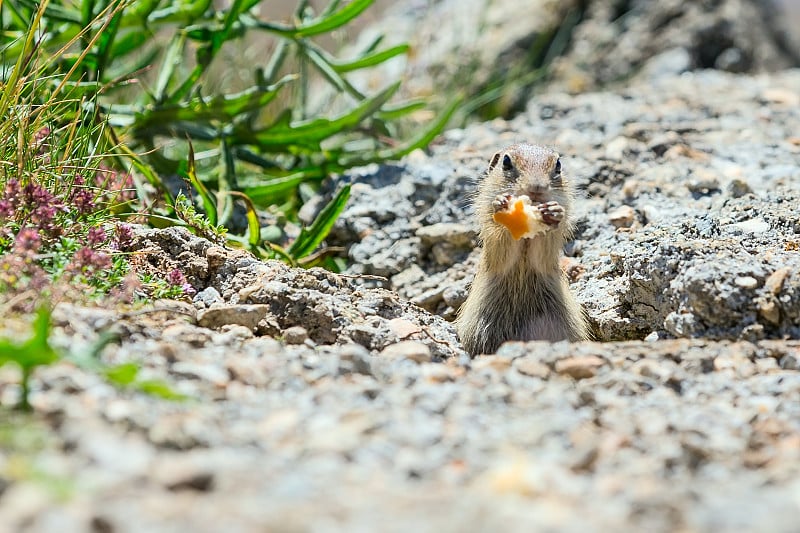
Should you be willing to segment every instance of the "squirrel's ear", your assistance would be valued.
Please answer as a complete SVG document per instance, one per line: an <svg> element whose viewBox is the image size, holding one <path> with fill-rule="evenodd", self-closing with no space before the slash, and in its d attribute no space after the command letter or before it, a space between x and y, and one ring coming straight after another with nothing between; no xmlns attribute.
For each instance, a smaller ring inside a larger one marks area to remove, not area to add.
<svg viewBox="0 0 800 533"><path fill-rule="evenodd" d="M493 170L494 168L497 164L499 160L500 154L500 152L499 152L494 154L494 155L490 161L489 167L489 171Z"/></svg>

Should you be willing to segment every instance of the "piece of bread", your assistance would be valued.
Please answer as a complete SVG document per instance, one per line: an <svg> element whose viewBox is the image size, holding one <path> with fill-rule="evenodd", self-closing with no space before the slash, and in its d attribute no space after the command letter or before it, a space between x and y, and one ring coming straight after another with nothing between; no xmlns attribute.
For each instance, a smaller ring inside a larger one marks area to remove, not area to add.
<svg viewBox="0 0 800 533"><path fill-rule="evenodd" d="M530 198L526 195L521 195L510 199L507 209L496 212L493 217L496 222L506 227L514 240L518 240L521 238L531 238L544 233L552 227L545 223L539 209L531 204Z"/></svg>

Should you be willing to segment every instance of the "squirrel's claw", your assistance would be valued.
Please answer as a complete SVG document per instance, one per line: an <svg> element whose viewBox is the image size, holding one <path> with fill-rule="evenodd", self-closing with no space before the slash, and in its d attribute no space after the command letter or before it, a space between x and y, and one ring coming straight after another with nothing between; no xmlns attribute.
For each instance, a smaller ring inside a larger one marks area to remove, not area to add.
<svg viewBox="0 0 800 533"><path fill-rule="evenodd" d="M494 212L496 213L507 210L513 197L514 196L508 193L504 193L496 196L492 203L492 207Z"/></svg>
<svg viewBox="0 0 800 533"><path fill-rule="evenodd" d="M542 219L547 225L556 226L565 218L566 213L564 207L554 200L549 202L537 204L537 207L542 215Z"/></svg>

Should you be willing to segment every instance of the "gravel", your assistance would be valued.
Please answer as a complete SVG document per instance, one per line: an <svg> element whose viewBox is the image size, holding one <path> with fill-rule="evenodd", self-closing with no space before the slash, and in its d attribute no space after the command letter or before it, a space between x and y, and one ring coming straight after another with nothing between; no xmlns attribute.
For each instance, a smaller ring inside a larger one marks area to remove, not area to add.
<svg viewBox="0 0 800 533"><path fill-rule="evenodd" d="M331 241L352 242L348 274L291 268L220 247L178 229L138 230L133 248L152 269L182 268L198 292L192 302L158 302L150 309L130 311L57 305L52 344L83 357L106 331L118 337L98 355L108 364L137 363L141 378L165 380L188 400L172 402L109 385L101 376L66 362L39 369L32 379L33 414L25 417L3 410L0 457L0 523L10 531L485 531L796 531L800 499L800 227L797 216L800 158L799 71L753 77L707 72L664 77L619 91L538 97L512 122L496 121L450 132L427 154L417 153L398 164L362 169L351 176L353 197ZM449 321L475 269L475 229L467 197L489 155L517 139L552 144L564 155L564 168L584 189L576 239L568 248L574 290L588 311L600 343L507 343L496 354L470 358L462 351ZM18 374L5 366L0 371L0 403L8 407L19 398ZM366 273L388 277L381 288Z"/></svg>

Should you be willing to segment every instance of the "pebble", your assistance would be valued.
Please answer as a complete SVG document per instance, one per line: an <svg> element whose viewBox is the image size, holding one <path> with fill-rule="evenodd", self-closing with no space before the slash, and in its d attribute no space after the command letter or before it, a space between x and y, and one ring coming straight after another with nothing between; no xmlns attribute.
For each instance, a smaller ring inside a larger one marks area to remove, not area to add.
<svg viewBox="0 0 800 533"><path fill-rule="evenodd" d="M784 284L786 280L790 275L792 271L791 267L782 267L770 274L765 283L765 289L770 293L777 296L783 289Z"/></svg>
<svg viewBox="0 0 800 533"><path fill-rule="evenodd" d="M525 356L514 359L513 366L518 372L527 376L540 378L541 379L547 379L550 375L551 372L549 367L536 359L534 356Z"/></svg>
<svg viewBox="0 0 800 533"><path fill-rule="evenodd" d="M174 492L185 491L208 492L212 490L214 485L214 474L204 462L199 454L191 455L165 454L154 467L155 476L158 482L167 489Z"/></svg>
<svg viewBox="0 0 800 533"><path fill-rule="evenodd" d="M732 224L732 226L748 233L758 234L767 232L770 228L770 224L761 218L755 218Z"/></svg>
<svg viewBox="0 0 800 533"><path fill-rule="evenodd" d="M759 303L758 310L759 316L770 323L778 326L780 323L781 314L779 305L774 300L764 300Z"/></svg>
<svg viewBox="0 0 800 533"><path fill-rule="evenodd" d="M555 363L555 369L556 373L569 376L577 380L589 378L596 376L600 368L606 365L606 361L600 357L588 355L590 356L580 356L570 357L559 360Z"/></svg>
<svg viewBox="0 0 800 533"><path fill-rule="evenodd" d="M229 382L230 378L228 371L215 363L188 361L178 361L171 365L171 372L176 375L193 379L198 379L206 381L216 386L224 386Z"/></svg>
<svg viewBox="0 0 800 533"><path fill-rule="evenodd" d="M377 357L391 359L405 359L419 363L430 362L432 358L430 348L425 344L421 342L412 340L408 340L388 345L380 353Z"/></svg>
<svg viewBox="0 0 800 533"><path fill-rule="evenodd" d="M607 142L605 149L605 156L609 159L619 161L623 160L625 153L629 146L630 142L628 138L619 136Z"/></svg>
<svg viewBox="0 0 800 533"><path fill-rule="evenodd" d="M750 290L758 287L758 280L750 276L739 276L734 279L734 284L739 287Z"/></svg>
<svg viewBox="0 0 800 533"><path fill-rule="evenodd" d="M500 372L505 371L512 366L512 360L507 358L496 356L498 355L482 355L475 358L472 363L472 368L477 371L488 369Z"/></svg>
<svg viewBox="0 0 800 533"><path fill-rule="evenodd" d="M395 318L388 321L389 329L400 339L407 339L409 337L422 331L419 326L404 318Z"/></svg>
<svg viewBox="0 0 800 533"><path fill-rule="evenodd" d="M423 244L431 245L442 242L446 242L455 248L464 248L469 246L476 237L476 233L470 226L460 223L438 223L427 226L423 226L416 231L416 235L421 239Z"/></svg>
<svg viewBox="0 0 800 533"><path fill-rule="evenodd" d="M731 180L727 188L728 193L734 198L739 198L754 192L747 182L739 178L735 179Z"/></svg>
<svg viewBox="0 0 800 533"><path fill-rule="evenodd" d="M353 343L349 343L339 348L340 371L345 373L352 372L368 375L371 373L371 355L369 351L361 345Z"/></svg>
<svg viewBox="0 0 800 533"><path fill-rule="evenodd" d="M196 306L200 308L208 308L216 304L222 304L224 301L218 291L213 287L208 287L198 292L195 296L193 300Z"/></svg>
<svg viewBox="0 0 800 533"><path fill-rule="evenodd" d="M225 325L236 324L246 327L251 330L255 330L261 320L265 318L270 311L270 306L265 304L240 304L236 305L221 305L209 309L203 310L198 313L198 325L211 329L216 329Z"/></svg>
<svg viewBox="0 0 800 533"><path fill-rule="evenodd" d="M308 332L304 327L300 326L291 326L283 331L283 335L284 341L288 344L293 345L297 345L305 343L309 338Z"/></svg>
<svg viewBox="0 0 800 533"><path fill-rule="evenodd" d="M634 222L636 214L634 208L624 205L613 210L608 214L608 218L612 225L617 228L631 228Z"/></svg>
<svg viewBox="0 0 800 533"><path fill-rule="evenodd" d="M700 194L707 194L720 188L720 181L719 177L715 172L702 168L698 168L693 170L693 177L687 185L690 191Z"/></svg>

